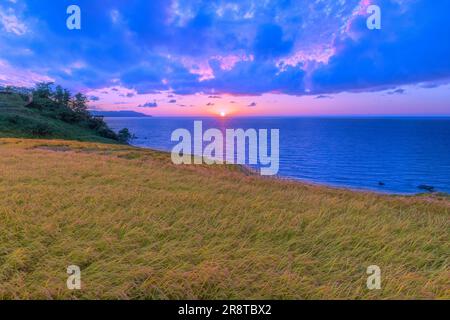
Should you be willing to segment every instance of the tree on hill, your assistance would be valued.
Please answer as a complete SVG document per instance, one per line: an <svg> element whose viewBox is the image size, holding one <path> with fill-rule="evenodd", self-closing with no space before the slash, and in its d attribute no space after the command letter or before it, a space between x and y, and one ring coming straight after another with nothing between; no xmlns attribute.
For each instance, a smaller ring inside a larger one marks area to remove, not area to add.
<svg viewBox="0 0 450 320"><path fill-rule="evenodd" d="M55 87L54 98L57 103L63 105L64 103L64 89L59 85Z"/></svg>
<svg viewBox="0 0 450 320"><path fill-rule="evenodd" d="M123 129L117 134L109 128L102 118L92 116L88 110L88 98L80 92L72 96L70 91L57 84L56 88L52 82L43 82L36 84L35 88L30 90L31 101L25 106L28 108L37 109L42 115L95 131L99 136L118 141L123 143L127 143L131 140L132 136L128 129ZM40 128L36 129L36 135L43 135L44 130ZM14 93L20 93L14 89Z"/></svg>
<svg viewBox="0 0 450 320"><path fill-rule="evenodd" d="M71 99L71 92L67 89L63 89L62 100L62 104L67 107L69 106L69 103Z"/></svg>
<svg viewBox="0 0 450 320"><path fill-rule="evenodd" d="M71 106L73 111L79 114L80 115L88 115L88 105L87 107L88 100L86 96L81 93L77 93L72 100Z"/></svg>
<svg viewBox="0 0 450 320"><path fill-rule="evenodd" d="M41 83L37 83L33 92L33 96L36 98L45 99L51 99L53 94L52 89L53 82L42 82Z"/></svg>

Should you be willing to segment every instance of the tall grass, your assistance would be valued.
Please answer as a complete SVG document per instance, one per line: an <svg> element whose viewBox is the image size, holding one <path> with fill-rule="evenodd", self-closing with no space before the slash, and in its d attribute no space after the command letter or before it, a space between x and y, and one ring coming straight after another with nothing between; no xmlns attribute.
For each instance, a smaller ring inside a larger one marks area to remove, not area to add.
<svg viewBox="0 0 450 320"><path fill-rule="evenodd" d="M403 197L342 190L263 178L243 172L238 167L174 166L167 154L124 146L62 141L1 139L0 145L0 298L44 299L89 298L118 299L313 299L371 299L450 298L449 246L450 202L447 197L425 196ZM66 267L77 264L82 270L82 291L69 291L66 286ZM369 291L366 287L366 267L376 264L382 269L382 290Z"/></svg>

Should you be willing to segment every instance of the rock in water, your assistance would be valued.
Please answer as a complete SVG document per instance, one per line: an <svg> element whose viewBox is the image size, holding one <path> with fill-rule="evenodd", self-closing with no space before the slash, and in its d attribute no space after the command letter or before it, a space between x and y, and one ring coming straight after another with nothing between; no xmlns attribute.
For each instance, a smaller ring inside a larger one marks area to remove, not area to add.
<svg viewBox="0 0 450 320"><path fill-rule="evenodd" d="M430 192L434 192L435 188L436 187L425 185L421 185L417 187L419 188L417 189L424 190Z"/></svg>

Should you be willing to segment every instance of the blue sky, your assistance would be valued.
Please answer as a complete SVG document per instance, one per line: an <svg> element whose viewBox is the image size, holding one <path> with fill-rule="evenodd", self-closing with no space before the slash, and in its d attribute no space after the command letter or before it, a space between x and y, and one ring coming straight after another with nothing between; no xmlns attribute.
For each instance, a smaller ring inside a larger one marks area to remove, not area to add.
<svg viewBox="0 0 450 320"><path fill-rule="evenodd" d="M51 80L75 90L81 90L93 97L93 106L102 109L137 109L152 113L171 114L220 112L221 108L233 113L269 114L283 111L287 114L323 112L329 113L378 113L450 114L450 82L450 0L402 0L332 0L301 1L279 0L254 1L190 0L112 0L106 1L84 0L0 0L0 84L29 85L33 82ZM66 8L75 3L81 8L82 30L66 29ZM368 6L375 4L382 9L382 30L369 30L366 25Z"/></svg>

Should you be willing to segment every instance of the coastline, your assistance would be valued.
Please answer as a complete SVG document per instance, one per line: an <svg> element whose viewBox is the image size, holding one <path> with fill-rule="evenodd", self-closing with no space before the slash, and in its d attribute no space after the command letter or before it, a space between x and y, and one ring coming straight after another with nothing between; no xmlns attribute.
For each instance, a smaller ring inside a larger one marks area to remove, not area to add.
<svg viewBox="0 0 450 320"><path fill-rule="evenodd" d="M406 192L397 192L383 191L366 188L362 187L346 186L341 186L327 183L323 182L317 182L308 180L304 180L299 178L278 175L271 177L265 177L260 175L258 171L254 168L246 164L236 164L237 167L241 167L244 173L259 176L264 179L274 179L283 181L287 181L307 185L319 187L323 187L340 190L344 190L352 192L365 193L371 193L379 195L412 197L417 196L439 196L450 197L450 193L440 191L430 192L419 192L414 193ZM141 146L133 145L131 142L130 146L146 150L151 150L160 152L164 152L170 155L170 151L165 150L156 148Z"/></svg>
<svg viewBox="0 0 450 320"><path fill-rule="evenodd" d="M450 186L448 146L445 142L449 134L447 118L422 122L419 118L413 118L403 121L396 118L389 121L374 119L362 120L358 118L339 119L309 118L237 118L231 117L224 119L198 119L205 121L203 127L224 130L228 128L259 129L283 128L280 147L280 168L278 175L285 179L290 178L304 182L339 188L347 188L357 191L368 191L385 194L414 195L429 192L420 186L432 188L434 192L450 193ZM170 142L170 134L178 128L186 128L191 131L194 118L178 118L174 120L164 117L151 119L115 119L108 122L114 130L126 126L138 136L133 145L146 148L156 148L170 152L175 143ZM428 142L430 138L437 142L433 148ZM386 143L389 136L390 143Z"/></svg>

